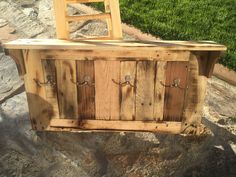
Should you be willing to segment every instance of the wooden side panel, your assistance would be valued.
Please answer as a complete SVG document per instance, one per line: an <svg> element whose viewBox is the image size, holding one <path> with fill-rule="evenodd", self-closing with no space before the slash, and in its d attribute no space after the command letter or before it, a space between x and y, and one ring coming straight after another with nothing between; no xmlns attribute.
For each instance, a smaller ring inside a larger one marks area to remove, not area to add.
<svg viewBox="0 0 236 177"><path fill-rule="evenodd" d="M32 125L32 128L36 130L43 130L49 128L50 118L55 117L55 113L51 104L47 101L46 96L45 87L41 86L34 81L36 81L43 82L44 80L43 69L40 56L39 51L35 50L24 50L23 53L26 70L25 81L25 85L28 102L29 110L30 117Z"/></svg>
<svg viewBox="0 0 236 177"><path fill-rule="evenodd" d="M134 86L135 86L136 70L136 62L134 61L128 61L124 62L121 62L121 82L125 82L125 78L128 77L130 77L130 84L133 86L127 85L122 87L121 90L121 120L134 120L135 118L135 87L131 87Z"/></svg>
<svg viewBox="0 0 236 177"><path fill-rule="evenodd" d="M92 85L95 83L94 70L94 62L92 61L77 61L77 79L79 83L81 83L85 81L86 77L89 77L90 79L90 85L80 86L77 87L78 91L78 104L79 118L82 119L95 119L95 85Z"/></svg>
<svg viewBox="0 0 236 177"><path fill-rule="evenodd" d="M205 75L205 71L201 68L199 67L203 67L203 63L201 62L206 62L203 60L207 60L208 56L208 53L204 53L194 52L191 54L189 68L188 88L185 99L185 104L184 108L183 121L189 125L190 124L197 124L201 123L202 111L205 97L206 93L207 83L207 76Z"/></svg>
<svg viewBox="0 0 236 177"><path fill-rule="evenodd" d="M149 61L141 61L137 63L137 80L136 87L137 85L136 92L136 119L134 120L153 120L154 117L153 116L154 92L154 74L155 74L154 70L155 66L155 62Z"/></svg>
<svg viewBox="0 0 236 177"><path fill-rule="evenodd" d="M76 76L76 62L71 60L62 60L58 61L59 60L56 61L57 77L58 97L60 114L60 118L65 118L74 119L78 118L78 112L77 93L77 88L76 81L77 83Z"/></svg>
<svg viewBox="0 0 236 177"><path fill-rule="evenodd" d="M56 75L55 60L42 60L42 64L44 73L44 83L48 82L50 79L53 83L52 84L48 84L43 87L45 87L46 95L46 99L52 106L55 114L54 115L55 118L59 118L59 112L58 103L57 94L56 79Z"/></svg>
<svg viewBox="0 0 236 177"><path fill-rule="evenodd" d="M10 49L9 51L8 49L8 54L13 58L17 66L18 72L20 76L22 76L26 74L26 72L24 60L22 50L16 49Z"/></svg>
<svg viewBox="0 0 236 177"><path fill-rule="evenodd" d="M164 103L165 87L160 83L163 82L164 82L166 78L166 72L167 62L163 61L158 61L157 63L156 61L156 65L155 82L154 100L154 119L157 121L162 121L163 119L164 107Z"/></svg>
<svg viewBox="0 0 236 177"><path fill-rule="evenodd" d="M104 61L98 60L100 61L95 61L95 90L96 94L95 99L96 115L96 119L105 120L119 120L120 114L120 87L113 82L112 80L113 78L116 82L120 82L120 62L118 61Z"/></svg>
<svg viewBox="0 0 236 177"><path fill-rule="evenodd" d="M165 87L165 96L164 115L164 121L180 121L182 120L182 116L184 104L184 100L187 82L188 68L188 62L168 62L167 65L166 76L166 80L164 84L163 82L163 87ZM173 81L177 79L181 80L180 81L179 87L169 87L175 82Z"/></svg>

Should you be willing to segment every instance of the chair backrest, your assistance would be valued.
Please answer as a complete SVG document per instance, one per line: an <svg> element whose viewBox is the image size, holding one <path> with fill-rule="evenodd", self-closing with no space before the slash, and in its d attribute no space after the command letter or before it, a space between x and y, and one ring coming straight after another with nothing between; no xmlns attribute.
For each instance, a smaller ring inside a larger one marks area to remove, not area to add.
<svg viewBox="0 0 236 177"><path fill-rule="evenodd" d="M62 39L71 40L70 36L69 27L69 22L79 21L84 20L95 20L93 19L105 20L107 24L108 32L108 36L103 36L84 38L77 38L80 39L92 39L103 40L108 39L106 40L113 39L117 39L119 40L123 38L122 33L121 21L119 4L119 0L53 0L54 2L54 7L56 23L56 27L57 37L58 39ZM68 5L68 4L83 3L92 3L94 2L103 2L105 7L105 13L96 14L76 15L70 16L67 11Z"/></svg>

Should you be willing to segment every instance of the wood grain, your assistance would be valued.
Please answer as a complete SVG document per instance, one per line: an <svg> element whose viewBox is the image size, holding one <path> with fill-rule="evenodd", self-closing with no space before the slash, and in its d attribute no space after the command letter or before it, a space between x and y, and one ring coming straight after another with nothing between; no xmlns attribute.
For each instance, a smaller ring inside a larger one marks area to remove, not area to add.
<svg viewBox="0 0 236 177"><path fill-rule="evenodd" d="M96 119L105 120L118 120L120 116L120 87L112 82L112 78L113 79L118 82L120 81L120 62L118 61L95 61L95 90L96 94L95 98L96 112Z"/></svg>
<svg viewBox="0 0 236 177"><path fill-rule="evenodd" d="M165 86L166 84L165 91L165 96L164 115L164 121L182 121L182 117L184 104L184 100L187 83L188 67L188 62L168 62L167 64L166 77ZM168 86L172 85L175 79L180 79L180 87L182 88L174 87L170 87Z"/></svg>
<svg viewBox="0 0 236 177"><path fill-rule="evenodd" d="M158 132L162 132L178 134L181 133L181 123L179 122L167 122L157 123L153 121L144 122L142 121L118 121L94 120L85 120L81 122L77 120L59 119L53 119L50 123L51 127L55 127L60 128L60 127L69 128L78 128L78 124L80 129L76 131L83 129L81 130L102 130L131 131L141 131Z"/></svg>
<svg viewBox="0 0 236 177"><path fill-rule="evenodd" d="M166 77L167 62L165 61L159 61L157 62L156 63L155 82L154 99L154 119L157 121L162 121L163 119L164 109L164 105L165 87L160 83L164 81L165 81Z"/></svg>
<svg viewBox="0 0 236 177"><path fill-rule="evenodd" d="M79 86L77 87L78 91L78 103L79 117L81 120L84 119L95 119L95 85L89 85L91 86L85 85L87 86ZM89 77L91 80L91 84L94 84L95 82L94 69L94 62L92 61L77 61L77 79L80 83L84 81L85 77Z"/></svg>
<svg viewBox="0 0 236 177"><path fill-rule="evenodd" d="M58 97L59 106L60 114L60 118L78 119L78 112L77 93L77 86L75 83L77 82L76 75L76 62L72 60L65 60L67 61L59 60L61 61L56 61L57 77Z"/></svg>
<svg viewBox="0 0 236 177"><path fill-rule="evenodd" d="M128 85L121 87L121 116L121 120L135 120L135 87L133 87ZM134 86L135 86L136 74L136 62L134 61L124 61L126 62L121 62L121 82L125 82L125 77L129 76L131 80L130 79L130 83Z"/></svg>
<svg viewBox="0 0 236 177"><path fill-rule="evenodd" d="M57 92L56 73L55 60L42 60L42 65L43 69L44 79L43 81L44 83L48 81L48 77L50 77L55 84L56 85L51 85L49 84L44 86L45 88L46 100L52 105L55 115L54 113L54 118L59 118L59 110L58 103Z"/></svg>
<svg viewBox="0 0 236 177"><path fill-rule="evenodd" d="M40 56L39 51L35 50L24 50L23 53L26 70L27 76L26 74L24 78L27 97L29 109L30 118L32 126L33 129L38 130L43 130L47 129L50 125L49 126L50 120L54 117L55 117L56 113L55 113L51 103L47 101L45 87L39 85L34 81L36 80L42 82L44 81L43 69Z"/></svg>
<svg viewBox="0 0 236 177"><path fill-rule="evenodd" d="M141 61L137 63L137 82L136 87L137 85L136 92L136 119L134 120L153 120L154 116L153 118L154 93L154 73L155 75L154 69L155 65L154 62L148 61Z"/></svg>

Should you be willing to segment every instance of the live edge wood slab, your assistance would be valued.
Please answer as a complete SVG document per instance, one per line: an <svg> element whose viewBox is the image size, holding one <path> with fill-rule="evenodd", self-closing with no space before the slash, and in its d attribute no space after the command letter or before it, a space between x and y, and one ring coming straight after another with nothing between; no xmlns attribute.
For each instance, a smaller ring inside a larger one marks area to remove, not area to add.
<svg viewBox="0 0 236 177"><path fill-rule="evenodd" d="M201 117L206 90L207 82L207 78L211 77L214 66L227 47L211 42L162 41L84 41L76 42L52 39L22 39L3 44L6 51L15 61L18 67L19 74L24 78L29 107L30 119L34 130L43 131L97 131L101 130L118 131L142 131L165 132L178 134L185 133L200 134L201 130Z"/></svg>

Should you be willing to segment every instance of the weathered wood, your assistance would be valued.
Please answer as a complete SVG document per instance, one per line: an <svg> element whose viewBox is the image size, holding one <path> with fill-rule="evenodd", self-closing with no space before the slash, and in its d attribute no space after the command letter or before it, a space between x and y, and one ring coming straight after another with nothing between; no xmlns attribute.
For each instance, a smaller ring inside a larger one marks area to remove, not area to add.
<svg viewBox="0 0 236 177"><path fill-rule="evenodd" d="M28 102L30 118L32 126L33 129L38 130L42 130L46 129L49 125L50 121L50 119L54 117L55 115L53 108L49 102L47 101L46 96L45 87L41 86L35 82L38 81L43 82L44 80L43 69L40 56L38 51L36 50L24 50L23 53L24 59L27 75L25 75L25 85Z"/></svg>
<svg viewBox="0 0 236 177"><path fill-rule="evenodd" d="M120 117L120 87L111 80L115 80L116 82L120 82L120 62L118 61L95 61L95 89L96 95L95 99L96 111L96 119L107 120L118 120Z"/></svg>
<svg viewBox="0 0 236 177"><path fill-rule="evenodd" d="M78 92L78 102L79 118L82 119L95 119L95 87L94 82L95 84L94 67L94 62L92 61L77 61L77 77L78 81L80 84L85 83L86 79L90 80L89 81L88 85L79 85L77 86Z"/></svg>
<svg viewBox="0 0 236 177"><path fill-rule="evenodd" d="M75 120L74 121L66 119L52 119L50 123L51 128L52 127L62 127L77 128L91 130L115 130L124 131L122 130L129 131L140 131L161 132L165 132L177 134L181 133L181 123L175 122L167 122L159 123L153 122L133 121L114 121L94 120L85 120L80 122Z"/></svg>
<svg viewBox="0 0 236 177"><path fill-rule="evenodd" d="M165 87L165 96L164 115L164 121L182 121L183 108L184 104L184 99L186 88L187 83L188 67L188 62L168 62L167 65L166 76L166 80L164 84L163 82L163 87ZM179 80L179 85L176 87L172 87L175 81L175 80Z"/></svg>
<svg viewBox="0 0 236 177"><path fill-rule="evenodd" d="M203 68L199 68L202 66L202 62L204 62L203 58L207 58L208 57L208 53L196 52L192 52L190 58L189 67L188 88L187 92L186 92L183 116L183 122L187 123L188 124L200 124L201 121L202 111L203 106L206 92L207 82L207 77L202 73L204 73Z"/></svg>
<svg viewBox="0 0 236 177"><path fill-rule="evenodd" d="M154 71L155 63L150 61L139 61L141 62L137 62L137 78L136 85L136 119L134 120L152 120L154 119L153 115L154 113L153 109L154 101L154 77L155 73Z"/></svg>
<svg viewBox="0 0 236 177"><path fill-rule="evenodd" d="M56 61L56 65L57 71L56 70L57 76L58 98L60 114L60 118L78 119L78 112L77 93L77 88L76 81L77 83L76 74L76 62L72 60L68 60L64 61L62 60L60 61Z"/></svg>
<svg viewBox="0 0 236 177"><path fill-rule="evenodd" d="M111 40L107 40L83 41L77 42L69 41L54 39L19 39L14 41L6 43L3 46L8 49L43 49L47 50L51 49L51 50L55 49L60 50L70 49L77 50L106 50L111 51L115 50L114 52L123 50L124 52L133 51L143 51L144 53L148 51L156 51L163 52L163 55L168 55L169 52L174 52L178 53L179 57L181 53L189 53L185 51L226 51L227 48L225 46L213 43L203 42L199 43L195 42L177 41L163 41L159 40L153 41L133 41Z"/></svg>
<svg viewBox="0 0 236 177"><path fill-rule="evenodd" d="M121 120L135 120L135 90L136 66L136 62L134 61L124 61L126 62L121 62L121 81L122 83L126 82L127 77L131 85L125 85L121 87L121 116Z"/></svg>
<svg viewBox="0 0 236 177"><path fill-rule="evenodd" d="M58 60L67 60L69 55L70 57L68 58L75 60L85 60L87 56L93 57L89 59L93 60L106 60L111 61L116 60L125 61L129 59L138 61L143 59L153 61L153 60L162 61L188 61L189 59L189 52L177 51L179 52L173 51L167 51L169 52L162 51L150 50L146 51L142 49L142 50L137 49L133 50L133 49L127 51L123 49L109 50L105 49L103 50L43 50L41 53L42 58L50 58Z"/></svg>
<svg viewBox="0 0 236 177"><path fill-rule="evenodd" d="M164 88L162 84L160 83L163 81L165 81L166 77L167 62L165 61L160 61L156 62L156 68L155 66L156 71L155 76L155 82L154 99L154 119L157 121L161 121L163 120L164 106L165 86Z"/></svg>
<svg viewBox="0 0 236 177"><path fill-rule="evenodd" d="M58 106L57 91L56 75L55 60L42 60L42 64L44 77L44 83L51 82L53 83L49 83L45 85L44 84L46 95L46 99L51 105L53 109L54 113L53 119L54 118L59 118L59 110Z"/></svg>

